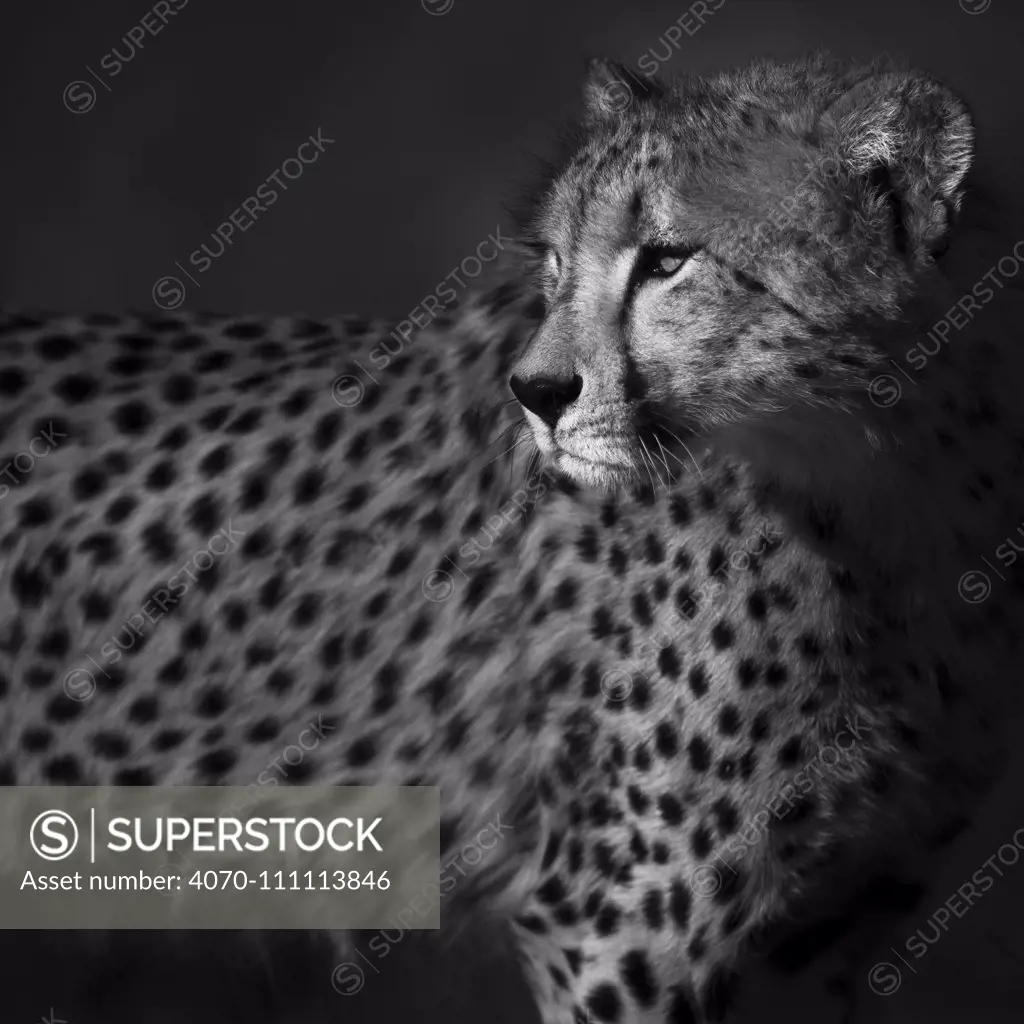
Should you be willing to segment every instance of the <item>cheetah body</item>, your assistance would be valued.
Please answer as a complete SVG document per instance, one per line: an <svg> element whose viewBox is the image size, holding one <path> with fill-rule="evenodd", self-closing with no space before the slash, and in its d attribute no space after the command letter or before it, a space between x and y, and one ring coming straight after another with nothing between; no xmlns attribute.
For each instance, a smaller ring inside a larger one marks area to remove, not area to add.
<svg viewBox="0 0 1024 1024"><path fill-rule="evenodd" d="M816 378L801 377L804 443L782 463L765 456L760 432L698 433L695 470L670 483L622 481L613 493L578 486L563 473L539 474L507 444L520 412L507 402L507 381L560 315L549 293L544 315L516 266L506 283L418 333L371 378L362 368L364 354L389 339L388 325L284 318L8 318L0 327L0 425L9 463L43 433L55 440L0 499L0 761L7 784L253 784L279 773L283 782L439 784L446 854L498 814L512 829L455 894L512 921L544 1022L717 1019L724 1011L732 969L743 947L808 905L853 890L852 880L939 836L992 775L999 758L995 719L1018 648L1012 622L1020 603L1011 585L999 601L970 604L957 594L958 578L1019 519L1020 423L1012 389L1013 349L964 337L933 358L906 400L883 410L870 401L869 382L886 364L814 289L800 363L821 361L806 346L825 337L850 340L841 410L807 400ZM621 178L615 163L645 136L623 118L596 135L571 167ZM943 288L947 309L996 251L969 249ZM281 767L279 752L314 722L323 739L298 765ZM856 416L887 443L852 450L836 418ZM795 333L774 311L757 325L787 366L781 340ZM756 96L760 72L709 87L711 95ZM1020 301L1010 287L987 323L1011 320ZM899 323L902 345L921 339L924 320ZM884 323L898 321L896 293L880 299ZM727 288L717 298L745 310L751 300Z"/></svg>

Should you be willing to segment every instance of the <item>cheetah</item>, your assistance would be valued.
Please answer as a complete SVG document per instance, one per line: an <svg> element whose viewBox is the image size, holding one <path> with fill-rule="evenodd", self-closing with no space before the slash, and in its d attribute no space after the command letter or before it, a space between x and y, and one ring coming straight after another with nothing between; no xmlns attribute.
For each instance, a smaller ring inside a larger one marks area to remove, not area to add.
<svg viewBox="0 0 1024 1024"><path fill-rule="evenodd" d="M0 426L7 456L0 500L0 779L4 784L249 785L313 719L323 741L287 773L286 783L439 785L442 798L442 859L496 818L511 826L444 904L445 925L464 912L492 914L513 932L543 1024L720 1020L730 1011L738 969L777 936L857 898L862 886L949 842L1001 766L1023 588L1011 571L991 600L977 601L977 565L1017 526L1023 437L1013 384L1019 356L1006 342L1020 291L1000 261L1017 256L962 200L974 142L969 113L947 88L919 74L816 56L788 64L762 63L707 79L642 80L610 61L594 61L584 87L585 117L525 214L520 251L503 264L499 282L412 334L349 318L9 315L0 322Z"/></svg>

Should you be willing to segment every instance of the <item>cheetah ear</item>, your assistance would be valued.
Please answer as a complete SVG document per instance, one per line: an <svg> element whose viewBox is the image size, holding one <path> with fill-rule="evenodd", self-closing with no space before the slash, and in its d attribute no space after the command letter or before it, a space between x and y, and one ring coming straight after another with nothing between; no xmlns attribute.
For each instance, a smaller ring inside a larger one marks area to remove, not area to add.
<svg viewBox="0 0 1024 1024"><path fill-rule="evenodd" d="M963 180L970 167L974 151L974 131L971 117L962 101L943 85L927 77L904 73L888 73L871 76L849 89L823 115L820 127L837 142L839 163L854 174L866 176L871 186L886 196L895 215L897 249L920 256L942 250L953 215L960 207Z"/></svg>
<svg viewBox="0 0 1024 1024"><path fill-rule="evenodd" d="M601 124L615 121L635 104L649 103L665 94L666 88L660 80L653 76L640 76L619 63L603 58L593 58L588 63L588 72L584 87L584 103L587 124Z"/></svg>

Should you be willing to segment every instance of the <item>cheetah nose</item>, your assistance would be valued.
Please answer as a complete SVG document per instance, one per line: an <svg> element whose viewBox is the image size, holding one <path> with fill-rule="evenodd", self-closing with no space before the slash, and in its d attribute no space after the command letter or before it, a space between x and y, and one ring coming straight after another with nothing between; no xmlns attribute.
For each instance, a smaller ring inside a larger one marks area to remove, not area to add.
<svg viewBox="0 0 1024 1024"><path fill-rule="evenodd" d="M551 429L555 428L560 417L564 411L581 394L583 383L581 375L575 374L570 378L563 381L544 377L534 377L526 380L514 375L510 379L509 384L513 393L522 406L542 419Z"/></svg>

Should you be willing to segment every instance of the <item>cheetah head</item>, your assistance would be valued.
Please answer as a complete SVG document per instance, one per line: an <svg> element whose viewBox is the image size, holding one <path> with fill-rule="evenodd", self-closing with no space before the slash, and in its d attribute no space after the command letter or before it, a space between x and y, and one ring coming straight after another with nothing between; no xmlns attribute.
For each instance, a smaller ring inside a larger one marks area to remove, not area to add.
<svg viewBox="0 0 1024 1024"><path fill-rule="evenodd" d="M666 86L606 62L593 62L585 88L586 116L561 167L545 182L530 210L526 240L547 312L514 368L509 382L551 467L586 485L617 486L652 473L677 477L711 448L734 448L747 457L772 453L796 473L813 454L836 466L881 444L867 386L906 326L906 315L942 251L972 154L973 125L962 103L941 85L922 75L843 65L821 56L790 65L761 64L712 79L685 79Z"/></svg>

